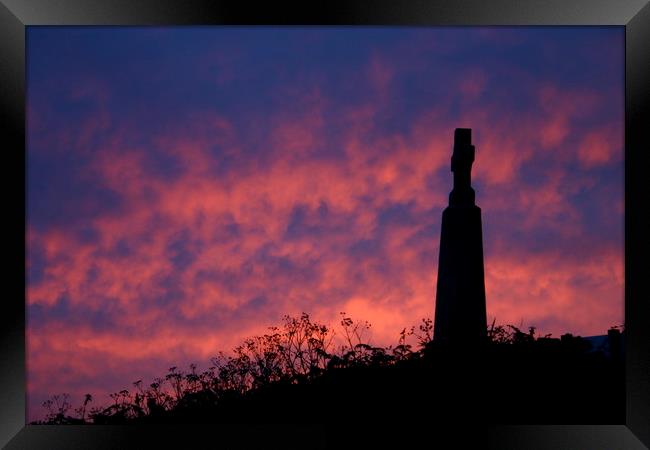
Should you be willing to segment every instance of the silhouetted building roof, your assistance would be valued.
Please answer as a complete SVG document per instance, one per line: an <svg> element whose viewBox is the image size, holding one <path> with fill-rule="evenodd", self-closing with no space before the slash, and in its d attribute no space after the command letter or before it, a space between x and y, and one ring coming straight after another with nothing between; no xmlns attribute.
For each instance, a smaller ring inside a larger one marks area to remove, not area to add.
<svg viewBox="0 0 650 450"><path fill-rule="evenodd" d="M591 352L602 351L607 357L611 357L613 353L620 352L620 356L625 354L625 333L613 328L607 335L600 335L585 337L582 338L586 340L592 345Z"/></svg>

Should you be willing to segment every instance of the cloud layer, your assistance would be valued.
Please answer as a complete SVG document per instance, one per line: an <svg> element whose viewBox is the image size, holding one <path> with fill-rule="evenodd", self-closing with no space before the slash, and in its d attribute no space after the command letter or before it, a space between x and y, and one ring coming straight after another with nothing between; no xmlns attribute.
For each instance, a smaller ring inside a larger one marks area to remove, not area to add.
<svg viewBox="0 0 650 450"><path fill-rule="evenodd" d="M335 325L340 311L373 324L373 343L394 343L401 329L433 315L441 214L451 187L450 157L454 127L471 127L477 154L472 179L483 218L488 320L537 326L541 333L601 334L623 322L623 32L617 28L349 29L129 28L35 29L28 32L28 116L27 343L29 418L40 417L40 403L56 392L106 394L161 374L170 366L201 362L280 321L284 314L310 313L317 320Z"/></svg>

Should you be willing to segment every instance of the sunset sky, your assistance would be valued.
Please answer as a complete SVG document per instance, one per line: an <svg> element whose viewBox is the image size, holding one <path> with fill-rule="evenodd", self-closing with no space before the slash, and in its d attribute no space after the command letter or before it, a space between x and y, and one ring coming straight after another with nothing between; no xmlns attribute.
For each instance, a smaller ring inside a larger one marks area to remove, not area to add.
<svg viewBox="0 0 650 450"><path fill-rule="evenodd" d="M170 366L185 368L192 362L207 368L209 358L280 322L283 315L306 312L319 322L336 325L341 311L372 324L372 344L395 344L401 330L433 316L441 216L453 183L450 165L454 127L471 127L476 153L472 181L482 213L488 322L537 327L539 333L597 335L623 322L623 253L624 31L623 27L363 28L226 28L27 27L27 320L28 420L42 417L41 403L52 394L70 393L75 407L87 391L103 402L109 393L131 388L132 381L164 375Z"/></svg>

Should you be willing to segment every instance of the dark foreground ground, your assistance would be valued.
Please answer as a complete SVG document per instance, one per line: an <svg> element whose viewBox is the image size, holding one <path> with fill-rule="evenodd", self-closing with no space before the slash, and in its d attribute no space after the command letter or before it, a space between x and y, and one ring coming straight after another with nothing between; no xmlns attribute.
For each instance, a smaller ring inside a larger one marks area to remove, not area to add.
<svg viewBox="0 0 650 450"><path fill-rule="evenodd" d="M93 407L91 396L76 410L59 397L43 405L50 410L44 424L301 423L347 423L372 422L389 424L424 422L439 424L625 424L624 382L622 334L613 329L608 332L609 345L606 350L593 347L589 340L567 334L558 339L534 336L534 327L526 334L512 326L491 328L485 341L479 344L449 346L430 340L431 322L425 319L420 327L419 348L416 352L406 343L407 333L403 331L397 347L377 348L362 342L362 326L344 317L342 324L349 344L330 354L327 342L332 330L311 322L307 314L298 318L286 317L283 329L272 327L273 333L249 339L235 350L233 356L215 360L213 368L201 373L180 371L174 366L164 378L158 378L146 389L137 381L132 389L113 394L114 405Z"/></svg>
<svg viewBox="0 0 650 450"><path fill-rule="evenodd" d="M539 343L528 346L493 345L481 351L447 351L431 347L424 350L421 358L401 361L389 366L364 365L330 369L314 380L298 384L276 382L242 394L223 395L218 399L208 391L194 393L170 411L158 411L130 421L137 423L150 422L217 422L236 423L249 422L272 423L297 422L302 423L351 421L409 422L426 421L462 423L519 424L541 423L558 424L609 424L624 423L624 376L622 362L555 342Z"/></svg>

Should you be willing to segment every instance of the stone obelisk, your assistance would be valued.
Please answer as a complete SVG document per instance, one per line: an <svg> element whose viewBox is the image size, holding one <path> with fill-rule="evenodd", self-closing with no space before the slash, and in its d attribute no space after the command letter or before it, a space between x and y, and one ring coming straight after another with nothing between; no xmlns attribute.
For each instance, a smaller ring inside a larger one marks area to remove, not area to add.
<svg viewBox="0 0 650 450"><path fill-rule="evenodd" d="M483 341L487 332L482 235L481 210L475 203L475 193L471 186L471 170L475 157L475 149L471 142L471 129L457 128L454 135L454 145L451 160L451 170L453 174L453 189L449 196L449 206L443 211L440 244L434 328L434 340L439 342L471 344Z"/></svg>

